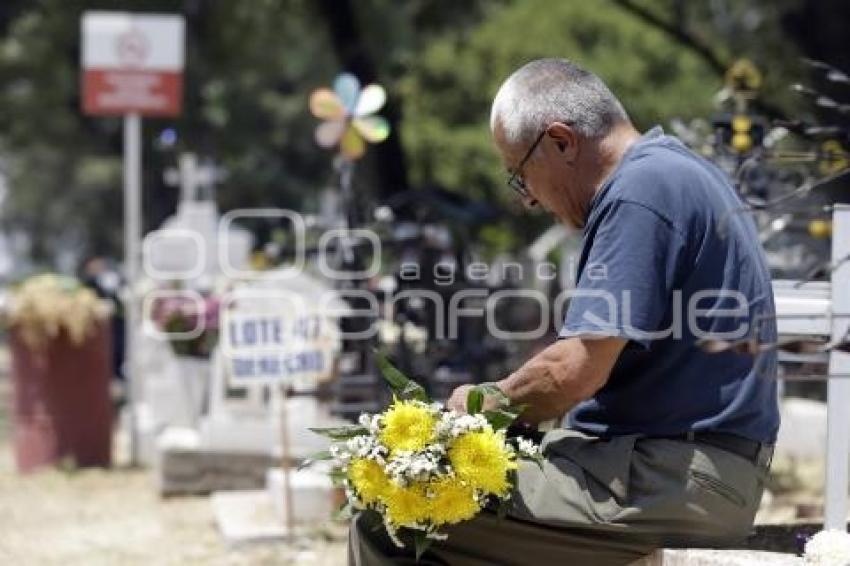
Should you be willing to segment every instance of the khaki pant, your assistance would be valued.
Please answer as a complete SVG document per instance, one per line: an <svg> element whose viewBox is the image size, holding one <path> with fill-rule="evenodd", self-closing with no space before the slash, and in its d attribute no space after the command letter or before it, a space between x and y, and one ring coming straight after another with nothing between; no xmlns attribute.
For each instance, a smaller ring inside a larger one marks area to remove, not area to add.
<svg viewBox="0 0 850 566"><path fill-rule="evenodd" d="M561 429L549 432L542 441L546 461L543 468L528 462L521 464L508 518L501 519L484 512L473 520L447 529L448 539L434 544L419 564L462 566L568 565L585 566L629 564L657 548L682 546L715 547L738 544L749 534L760 501L768 465L766 453L758 466L717 447L684 441L623 436L604 441L575 431ZM349 566L414 564L411 551L396 548L370 512L354 518L349 538Z"/></svg>

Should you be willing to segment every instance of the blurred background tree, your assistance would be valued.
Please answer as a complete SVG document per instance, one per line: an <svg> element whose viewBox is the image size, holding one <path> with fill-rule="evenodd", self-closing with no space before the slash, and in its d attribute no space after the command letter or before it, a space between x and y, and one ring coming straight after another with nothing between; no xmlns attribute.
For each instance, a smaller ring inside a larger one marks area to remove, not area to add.
<svg viewBox="0 0 850 566"><path fill-rule="evenodd" d="M282 206L302 210L314 207L319 189L333 181L330 155L314 146L314 123L305 102L312 89L330 83L337 72L348 68L367 81L377 80L389 89L388 115L396 128L396 136L367 155L357 172L357 191L382 198L409 187L436 186L500 206L505 218L487 238L509 248L530 239L549 219L522 220L504 184L505 175L488 138L489 104L500 82L520 64L540 56L568 57L600 74L623 100L638 127L709 114L726 66L741 55L753 59L765 74L764 108L779 115L800 112L802 107L786 86L804 76L797 59L803 53L848 68L843 42L849 4L840 0L717 0L697 3L680 0L613 0L552 2L544 0L356 0L253 0L247 3L204 0L5 0L0 7L0 165L9 189L0 210L4 229L27 234L34 262L68 268L78 256L93 253L121 256L121 120L83 117L79 110L79 17L85 9L112 9L185 13L189 27L184 113L178 120L145 120L145 229L153 229L173 211L178 192L162 183L162 173L182 150L211 156L230 173L217 192L221 209L256 206Z"/></svg>

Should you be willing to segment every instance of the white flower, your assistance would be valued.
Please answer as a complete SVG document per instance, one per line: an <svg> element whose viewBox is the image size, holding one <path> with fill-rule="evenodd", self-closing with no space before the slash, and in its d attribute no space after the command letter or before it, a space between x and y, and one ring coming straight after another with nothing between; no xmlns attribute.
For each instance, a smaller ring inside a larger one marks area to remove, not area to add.
<svg viewBox="0 0 850 566"><path fill-rule="evenodd" d="M369 430L371 434L376 436L380 433L381 429L381 415L377 414L372 416L371 420L368 426Z"/></svg>
<svg viewBox="0 0 850 566"><path fill-rule="evenodd" d="M370 434L376 437L380 431L381 419L381 414L370 415L365 412L358 417L358 424L363 427L368 429Z"/></svg>
<svg viewBox="0 0 850 566"><path fill-rule="evenodd" d="M804 560L805 564L821 566L845 566L850 563L850 536L847 532L836 530L825 530L817 533L806 543L805 548Z"/></svg>
<svg viewBox="0 0 850 566"><path fill-rule="evenodd" d="M331 445L329 449L330 454L332 458L338 462L338 464L344 467L351 461L352 455L349 451L344 449L338 445Z"/></svg>
<svg viewBox="0 0 850 566"><path fill-rule="evenodd" d="M388 449L379 442L376 437L368 435L359 435L347 440L342 447L338 449L336 455L332 449L331 453L341 462L346 462L354 457L371 459L383 465L389 452Z"/></svg>
<svg viewBox="0 0 850 566"><path fill-rule="evenodd" d="M445 448L439 444L435 444L420 452L402 451L396 452L391 460L386 465L385 470L394 482L402 486L407 485L411 482L426 481L441 473L441 462L445 454Z"/></svg>
<svg viewBox="0 0 850 566"><path fill-rule="evenodd" d="M517 437L517 448L520 455L524 457L534 459L539 458L541 454L540 447L531 440L521 437Z"/></svg>
<svg viewBox="0 0 850 566"><path fill-rule="evenodd" d="M472 415L464 414L460 414L454 411L448 411L441 414L439 422L437 423L436 430L438 436L445 437L455 438L467 432L486 430L491 427L484 416L480 414Z"/></svg>

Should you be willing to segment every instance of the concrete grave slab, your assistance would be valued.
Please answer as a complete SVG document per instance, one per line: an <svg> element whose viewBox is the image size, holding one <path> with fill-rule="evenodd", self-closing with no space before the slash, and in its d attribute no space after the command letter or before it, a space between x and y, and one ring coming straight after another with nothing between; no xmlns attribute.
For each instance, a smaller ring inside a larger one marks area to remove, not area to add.
<svg viewBox="0 0 850 566"><path fill-rule="evenodd" d="M743 550L691 549L662 549L639 561L632 563L632 566L803 566L804 562L802 558L789 554Z"/></svg>
<svg viewBox="0 0 850 566"><path fill-rule="evenodd" d="M210 497L216 522L225 540L230 544L270 541L285 539L291 534L283 523L276 515L270 498L265 490L252 490L248 491L217 492Z"/></svg>

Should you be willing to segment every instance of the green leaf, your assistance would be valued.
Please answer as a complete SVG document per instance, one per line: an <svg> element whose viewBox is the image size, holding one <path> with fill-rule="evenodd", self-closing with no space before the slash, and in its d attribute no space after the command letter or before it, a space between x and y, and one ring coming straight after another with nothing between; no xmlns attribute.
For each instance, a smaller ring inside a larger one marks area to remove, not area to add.
<svg viewBox="0 0 850 566"><path fill-rule="evenodd" d="M425 532L417 530L413 532L416 561L418 563L424 553L426 552L433 542L433 539L428 538Z"/></svg>
<svg viewBox="0 0 850 566"><path fill-rule="evenodd" d="M368 435L370 431L366 427L358 425L348 425L348 426L321 428L309 428L309 430L315 433L326 437L333 440L346 440L357 436Z"/></svg>
<svg viewBox="0 0 850 566"><path fill-rule="evenodd" d="M332 459L333 457L330 452L325 450L312 454L305 459L300 464L297 468L299 471L313 464L318 461L322 461Z"/></svg>
<svg viewBox="0 0 850 566"><path fill-rule="evenodd" d="M420 385L407 377L390 362L384 354L376 351L375 356L377 365L383 377L397 397L404 400L416 400L429 403L430 400L424 388Z"/></svg>
<svg viewBox="0 0 850 566"><path fill-rule="evenodd" d="M513 414L518 417L525 411L528 406L527 404L520 404L518 405L510 405L504 408L504 410Z"/></svg>
<svg viewBox="0 0 850 566"><path fill-rule="evenodd" d="M501 409L493 410L484 411L483 414L487 421L494 429L499 430L507 429L517 418L517 414Z"/></svg>
<svg viewBox="0 0 850 566"><path fill-rule="evenodd" d="M493 383L484 383L476 386L475 388L481 391L488 396L494 397L500 407L505 407L510 406L511 402L510 398L496 385Z"/></svg>
<svg viewBox="0 0 850 566"><path fill-rule="evenodd" d="M471 415L478 414L482 409L484 402L484 394L482 390L478 388L473 388L469 390L466 403L467 413Z"/></svg>
<svg viewBox="0 0 850 566"><path fill-rule="evenodd" d="M523 404L521 405L506 405L493 410L488 410L483 413L491 426L498 430L507 429L519 416L526 409L527 405Z"/></svg>

